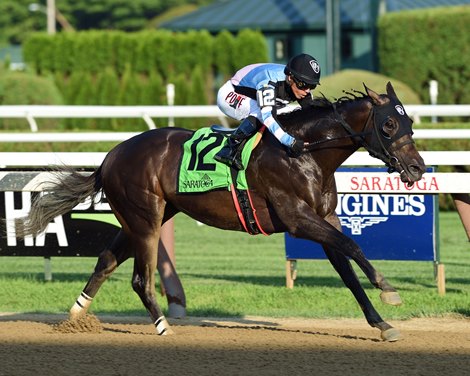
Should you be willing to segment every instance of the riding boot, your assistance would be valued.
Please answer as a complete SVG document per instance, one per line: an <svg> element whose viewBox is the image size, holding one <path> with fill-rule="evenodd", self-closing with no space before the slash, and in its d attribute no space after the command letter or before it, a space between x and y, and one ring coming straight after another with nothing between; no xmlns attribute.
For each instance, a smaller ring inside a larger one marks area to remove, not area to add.
<svg viewBox="0 0 470 376"><path fill-rule="evenodd" d="M237 129L227 138L227 143L214 157L214 159L238 170L243 170L244 167L241 160L241 152L240 147L242 143L256 132L257 128L257 119L252 116L247 117L249 118L244 119Z"/></svg>

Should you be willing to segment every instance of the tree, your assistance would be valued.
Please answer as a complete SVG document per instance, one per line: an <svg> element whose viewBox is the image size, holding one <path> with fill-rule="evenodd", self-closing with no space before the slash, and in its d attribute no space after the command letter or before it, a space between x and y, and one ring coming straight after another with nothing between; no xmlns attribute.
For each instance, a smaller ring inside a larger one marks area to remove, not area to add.
<svg viewBox="0 0 470 376"><path fill-rule="evenodd" d="M234 54L236 57L236 69L240 69L242 67L250 64L264 62L268 61L266 41L264 37L258 32L249 29L239 30L235 42Z"/></svg>
<svg viewBox="0 0 470 376"><path fill-rule="evenodd" d="M90 0L56 0L56 6L59 11L76 30L105 29L109 30L138 31L148 27L152 28L150 20L172 8L186 4L205 5L215 0ZM36 2L45 6L47 0L0 0L0 46L6 44L20 44L32 32L46 30L47 18L43 11L31 12L28 7L31 3Z"/></svg>
<svg viewBox="0 0 470 376"><path fill-rule="evenodd" d="M235 47L235 39L232 33L226 30L222 30L221 32L216 35L214 45L215 43L214 54L215 54L214 61L217 64L215 68L223 77L224 81L233 75L235 69L234 64L235 58L234 53Z"/></svg>
<svg viewBox="0 0 470 376"><path fill-rule="evenodd" d="M20 44L28 34L34 31L46 30L46 16L38 17L32 16L31 12L28 9L28 5L32 2L29 0L2 0L0 3L0 45L11 44Z"/></svg>

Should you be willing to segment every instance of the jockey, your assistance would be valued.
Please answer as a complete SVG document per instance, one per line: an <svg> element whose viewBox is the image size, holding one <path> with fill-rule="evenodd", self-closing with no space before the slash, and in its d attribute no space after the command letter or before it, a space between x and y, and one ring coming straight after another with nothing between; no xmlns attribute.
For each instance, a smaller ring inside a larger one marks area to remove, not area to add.
<svg viewBox="0 0 470 376"><path fill-rule="evenodd" d="M239 147L244 140L248 138L256 132L258 120L266 126L282 145L286 146L290 155L297 158L303 149L304 142L291 136L283 130L276 120L276 110L285 106L290 102L297 101L303 108L309 106L314 102L310 93L320 82L320 67L318 61L313 57L307 54L299 54L290 59L287 65L265 63L249 65L241 69L218 90L217 104L221 111L228 116L237 120L243 120L239 126L228 139L228 143L213 157L218 161L233 167L238 170L243 169L239 151Z"/></svg>

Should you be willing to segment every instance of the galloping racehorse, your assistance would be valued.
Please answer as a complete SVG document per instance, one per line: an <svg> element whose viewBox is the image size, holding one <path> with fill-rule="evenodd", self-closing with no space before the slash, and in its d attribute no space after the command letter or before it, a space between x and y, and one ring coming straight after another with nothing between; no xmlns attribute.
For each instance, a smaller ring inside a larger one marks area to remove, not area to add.
<svg viewBox="0 0 470 376"><path fill-rule="evenodd" d="M398 293L370 263L356 243L341 232L341 225L335 212L337 197L334 172L357 148L364 147L373 156L382 159L391 172L398 171L402 181L410 185L421 179L426 167L412 140L411 121L405 112L390 83L386 86L387 94L378 94L364 85L366 93L351 93L335 102L319 98L315 106L279 115L280 124L293 136L308 143L302 155L293 159L269 132L265 132L258 146L253 150L246 173L253 203L262 229L268 233L286 232L295 237L306 239L320 243L330 261L346 285L352 292L370 325L379 329L384 340L393 341L398 339L400 333L380 317L362 288L348 258L357 263L372 285L382 290L381 297L385 303L397 305L401 303ZM90 279L70 312L71 319L83 316L106 278L126 259L134 257L132 285L153 320L158 334L170 334L171 329L156 301L155 292L155 274L157 262L157 248L161 226L178 212L182 212L203 223L226 230L244 231L228 190L218 190L197 194L177 194L178 167L181 159L182 145L194 134L190 130L175 128L163 128L145 132L123 142L109 152L101 165L91 175L85 176L70 168L57 174L57 179L45 194L37 197L28 216L19 227L20 236L40 233L55 216L64 214L81 202L103 191L122 228L111 244L102 251Z"/></svg>

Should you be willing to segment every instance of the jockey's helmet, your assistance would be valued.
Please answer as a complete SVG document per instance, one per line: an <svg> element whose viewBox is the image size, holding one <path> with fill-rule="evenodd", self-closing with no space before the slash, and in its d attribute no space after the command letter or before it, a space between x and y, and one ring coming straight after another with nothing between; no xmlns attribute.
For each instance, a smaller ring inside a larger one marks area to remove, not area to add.
<svg viewBox="0 0 470 376"><path fill-rule="evenodd" d="M320 74L321 76L320 66L318 62L315 58L310 55L302 53L291 58L284 69L284 73L287 75L291 75L298 81L304 82L309 85L320 85Z"/></svg>

